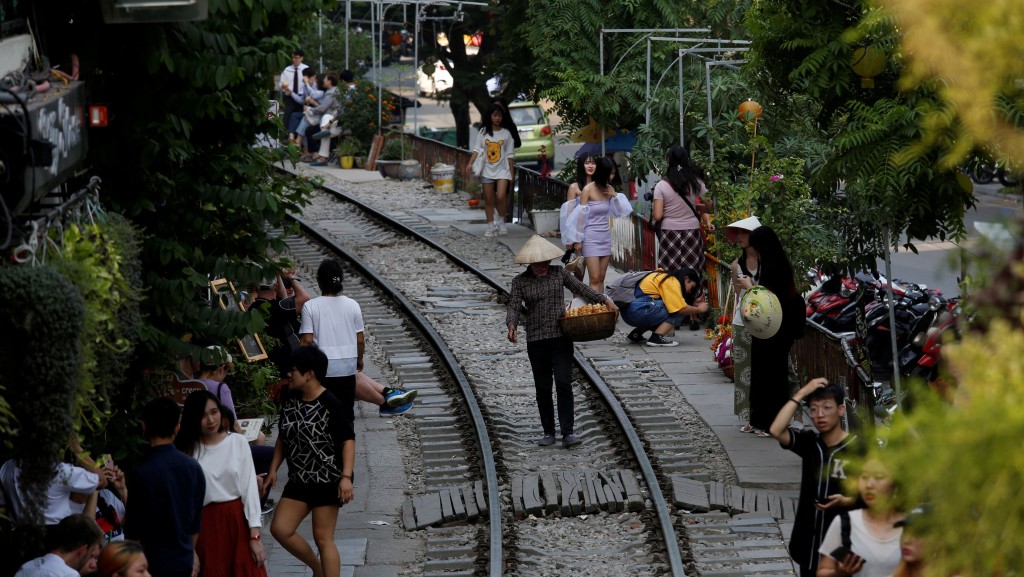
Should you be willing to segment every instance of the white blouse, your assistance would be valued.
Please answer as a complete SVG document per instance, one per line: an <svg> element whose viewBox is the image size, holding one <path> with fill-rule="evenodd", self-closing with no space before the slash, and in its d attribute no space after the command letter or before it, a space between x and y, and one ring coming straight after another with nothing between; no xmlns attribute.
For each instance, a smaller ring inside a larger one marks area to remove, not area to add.
<svg viewBox="0 0 1024 577"><path fill-rule="evenodd" d="M204 504L228 502L237 499L241 499L246 520L250 528L262 526L260 500L256 476L250 448L243 435L229 432L223 441L215 445L199 444L193 456L202 467L206 481Z"/></svg>

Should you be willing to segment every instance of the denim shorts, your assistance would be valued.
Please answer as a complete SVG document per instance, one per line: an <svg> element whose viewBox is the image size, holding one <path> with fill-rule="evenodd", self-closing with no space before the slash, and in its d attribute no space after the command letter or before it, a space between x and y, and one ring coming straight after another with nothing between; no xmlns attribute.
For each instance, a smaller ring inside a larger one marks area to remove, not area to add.
<svg viewBox="0 0 1024 577"><path fill-rule="evenodd" d="M636 328L651 329L664 322L670 322L677 325L681 320L683 315L678 312L669 314L663 300L654 298L648 295L644 295L635 299L629 306L621 310L623 321L627 324Z"/></svg>
<svg viewBox="0 0 1024 577"><path fill-rule="evenodd" d="M494 179L484 177L480 177L480 182L482 185L485 184L492 184L496 182L496 180Z"/></svg>

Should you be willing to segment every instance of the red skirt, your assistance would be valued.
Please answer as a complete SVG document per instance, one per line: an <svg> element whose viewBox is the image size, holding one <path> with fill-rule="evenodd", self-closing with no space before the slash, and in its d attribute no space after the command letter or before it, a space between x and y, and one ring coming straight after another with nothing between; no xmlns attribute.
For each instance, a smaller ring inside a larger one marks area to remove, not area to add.
<svg viewBox="0 0 1024 577"><path fill-rule="evenodd" d="M250 552L249 545L250 530L244 514L240 498L229 502L208 504L203 509L202 524L196 547L200 563L200 574L204 577L267 577L265 565L257 566Z"/></svg>

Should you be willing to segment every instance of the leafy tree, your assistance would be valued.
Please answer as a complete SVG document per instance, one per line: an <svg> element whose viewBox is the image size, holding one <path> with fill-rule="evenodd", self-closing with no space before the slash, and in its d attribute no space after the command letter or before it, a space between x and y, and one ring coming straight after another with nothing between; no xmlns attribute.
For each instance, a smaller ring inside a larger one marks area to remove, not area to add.
<svg viewBox="0 0 1024 577"><path fill-rule="evenodd" d="M830 143L823 162L814 168L810 180L821 202L842 204L850 217L841 224L847 262L859 267L874 267L875 260L899 245L902 232L907 235L906 249L914 250L913 241L936 237L942 239L963 237L963 212L975 203L971 192L960 183L954 170L941 168L939 162L946 141L934 139L924 147L918 118L941 105L935 85L923 85L911 92L899 92L896 82L903 67L899 47L900 33L889 15L861 1L849 3L769 0L755 3L745 19L753 40L748 69L755 72L772 114L788 120L797 108L786 105L795 98L808 99L822 141ZM850 61L858 47L881 51L887 56L872 88L858 80Z"/></svg>
<svg viewBox="0 0 1024 577"><path fill-rule="evenodd" d="M223 275L244 289L280 264L272 255L284 248L278 231L286 211L301 208L307 187L300 181L277 175L272 164L284 158L279 152L253 146L259 134L275 134L279 126L265 116L268 96L295 43L286 36L299 22L298 18L321 7L315 0L280 0L264 2L211 0L208 21L118 26L115 34L98 21L98 9L87 16L95 17L94 50L83 59L95 65L84 70L94 89L101 92L112 112L111 126L104 132L94 132L91 157L96 171L104 180L105 201L147 232L141 251L144 281L150 292L142 307L147 323L142 335L149 351L158 357L188 352L181 337L193 333L224 342L263 327L259 313L212 309L204 297L210 278ZM158 81L141 81L142 73Z"/></svg>

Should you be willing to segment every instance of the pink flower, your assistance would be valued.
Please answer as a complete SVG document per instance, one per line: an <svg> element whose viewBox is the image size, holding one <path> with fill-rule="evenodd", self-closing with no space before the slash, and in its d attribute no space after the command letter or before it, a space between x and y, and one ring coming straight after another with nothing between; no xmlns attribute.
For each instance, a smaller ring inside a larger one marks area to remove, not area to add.
<svg viewBox="0 0 1024 577"><path fill-rule="evenodd" d="M781 174L775 174L770 177L770 181L772 182L776 182L781 180L785 177Z"/></svg>

